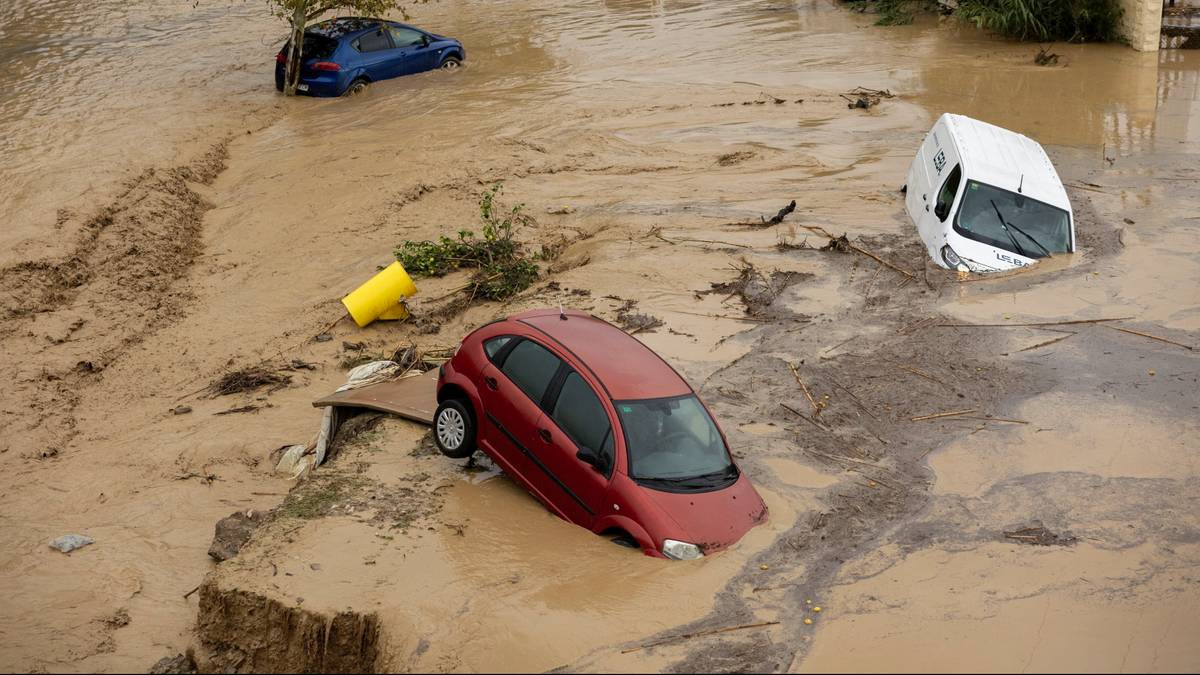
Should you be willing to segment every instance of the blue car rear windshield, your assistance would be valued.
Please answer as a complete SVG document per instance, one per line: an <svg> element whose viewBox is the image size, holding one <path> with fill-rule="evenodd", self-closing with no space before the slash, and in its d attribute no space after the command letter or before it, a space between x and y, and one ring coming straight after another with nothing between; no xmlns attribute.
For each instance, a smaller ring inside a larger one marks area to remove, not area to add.
<svg viewBox="0 0 1200 675"><path fill-rule="evenodd" d="M338 45L337 41L315 33L308 32L305 35L302 58L306 61L310 59L325 60L331 58L336 50ZM290 46L290 41L282 48L282 53L287 54Z"/></svg>

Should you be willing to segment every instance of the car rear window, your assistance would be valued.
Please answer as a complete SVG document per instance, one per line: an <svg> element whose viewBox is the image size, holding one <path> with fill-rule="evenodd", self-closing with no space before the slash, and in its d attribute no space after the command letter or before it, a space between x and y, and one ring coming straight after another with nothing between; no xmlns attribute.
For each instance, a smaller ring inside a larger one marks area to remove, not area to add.
<svg viewBox="0 0 1200 675"><path fill-rule="evenodd" d="M512 381L536 403L540 404L545 393L561 362L555 355L531 340L523 340L510 351L501 369Z"/></svg>
<svg viewBox="0 0 1200 675"><path fill-rule="evenodd" d="M305 36L302 56L304 60L314 59L319 60L324 60L332 57L338 45L337 41L321 35L313 33L306 33ZM290 40L282 48L282 53L287 54L290 47Z"/></svg>
<svg viewBox="0 0 1200 675"><path fill-rule="evenodd" d="M497 356L502 349L512 340L512 336L500 336L487 340L484 344L485 351L489 359L495 361Z"/></svg>

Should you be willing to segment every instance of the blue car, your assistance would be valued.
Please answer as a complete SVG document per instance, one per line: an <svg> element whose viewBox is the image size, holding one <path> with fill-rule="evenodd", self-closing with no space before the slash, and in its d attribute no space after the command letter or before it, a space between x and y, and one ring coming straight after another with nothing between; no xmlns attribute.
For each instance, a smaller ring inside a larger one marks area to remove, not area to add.
<svg viewBox="0 0 1200 675"><path fill-rule="evenodd" d="M338 96L360 92L372 82L437 69L456 69L465 59L465 49L459 40L430 33L409 25L381 19L348 17L325 20L306 29L298 92L315 96ZM278 54L275 76L277 90L283 90L290 41Z"/></svg>

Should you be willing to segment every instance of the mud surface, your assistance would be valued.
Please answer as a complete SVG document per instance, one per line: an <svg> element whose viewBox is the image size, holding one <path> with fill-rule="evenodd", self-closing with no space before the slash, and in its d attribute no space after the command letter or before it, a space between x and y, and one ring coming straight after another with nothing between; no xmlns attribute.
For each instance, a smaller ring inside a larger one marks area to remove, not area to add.
<svg viewBox="0 0 1200 675"><path fill-rule="evenodd" d="M0 664L12 670L139 671L191 648L201 669L710 670L1196 669L1200 498L1196 493L1200 367L1193 347L1200 346L1200 207L1196 53L1138 54L1116 46L1056 46L1058 66L1034 66L1035 50L934 20L884 30L832 3L511 2L487 7L447 0L420 8L413 21L468 42L467 68L382 83L350 101L280 100L270 86L277 27L254 6L100 2L74 13L63 3L21 3L0 23L0 50L11 57L0 102L0 208L12 216L0 236L0 464L0 571ZM313 437L321 416L309 403L343 382L347 358L450 346L467 330L503 314L562 303L619 322L678 367L709 402L771 510L771 522L725 553L688 565L664 565L555 519L486 462L469 470L436 454L419 426L369 415L349 425L330 464L297 486L272 475L274 450ZM950 109L1029 133L1046 144L1072 194L1081 250L1013 275L962 281L927 264L897 193L913 149L937 115ZM500 181L505 208L523 202L532 218L516 234L532 251L551 250L538 283L509 303L447 304L467 273L418 282L414 322L358 328L338 319L341 297L387 261L395 244L478 228L478 196ZM217 566L207 556L215 522L235 511L273 511L235 557ZM286 372L286 382L214 396L209 384L257 371ZM898 94L866 110L848 109L840 94L860 86ZM1074 545L1032 546L1007 535L1040 526ZM45 545L66 532L88 535L97 543L66 556ZM794 198L798 207L777 225L760 226ZM846 239L833 248L807 225ZM1019 326L1122 317L1122 322Z"/></svg>

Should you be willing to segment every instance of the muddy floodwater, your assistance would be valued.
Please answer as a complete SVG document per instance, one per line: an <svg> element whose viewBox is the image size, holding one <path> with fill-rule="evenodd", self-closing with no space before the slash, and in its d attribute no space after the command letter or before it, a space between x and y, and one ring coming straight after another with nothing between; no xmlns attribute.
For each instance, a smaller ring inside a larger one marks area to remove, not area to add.
<svg viewBox="0 0 1200 675"><path fill-rule="evenodd" d="M192 647L202 670L276 670L340 665L393 670L927 671L1200 669L1200 309L1200 53L1180 49L1145 55L1119 45L1053 45L1059 64L1035 66L1036 46L1003 41L943 18L885 29L834 2L617 0L488 3L451 0L413 7L412 22L466 43L467 67L382 82L350 100L285 99L273 90L274 55L285 33L258 2L7 1L0 33L0 470L0 669L63 672L139 671ZM708 401L772 517L730 550L690 565L650 559L556 519L485 461L472 471L433 452L418 425L392 419L366 422L312 478L298 484L274 474L273 450L312 438L321 416L310 404L343 382L349 361L409 343L448 348L473 327L515 311L561 304L613 320L630 301L663 324L635 335L673 364ZM1080 250L1015 274L958 280L928 263L898 193L916 145L941 112L963 113L1028 134L1045 144L1072 198ZM412 323L338 324L341 297L389 261L395 245L478 227L479 194L500 182L504 207L522 204L531 220L517 231L530 250L548 250L539 281L515 298L433 315L466 274L419 280ZM235 511L277 509L238 557L217 566L207 555L215 521ZM207 386L230 370L263 363L287 375L284 385L214 397ZM294 631L340 615L363 639L316 649ZM894 93L869 110L849 109L840 94L860 86ZM96 543L65 556L46 545L61 534L87 534ZM811 227L840 236L890 263L834 248ZM777 226L756 226L794 198L798 210ZM1044 547L1023 533L1039 526L1058 537ZM810 405L791 367L816 396ZM264 649L267 636L294 649Z"/></svg>

